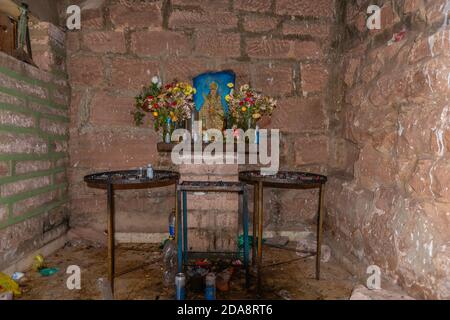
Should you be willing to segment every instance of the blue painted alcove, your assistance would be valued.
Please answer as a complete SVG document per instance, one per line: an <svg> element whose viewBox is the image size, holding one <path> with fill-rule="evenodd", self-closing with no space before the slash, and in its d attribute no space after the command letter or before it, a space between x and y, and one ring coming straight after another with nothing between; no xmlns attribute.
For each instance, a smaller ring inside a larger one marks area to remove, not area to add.
<svg viewBox="0 0 450 320"><path fill-rule="evenodd" d="M235 84L236 75L233 71L229 70L217 72L209 72L203 73L193 78L193 85L197 92L194 95L194 101L197 111L201 111L200 110L204 103L204 95L207 96L210 91L210 86L213 81L218 85L218 93L221 97L222 105L224 108L225 113L228 113L228 104L225 99L225 96L229 94L231 90L228 86L229 82Z"/></svg>

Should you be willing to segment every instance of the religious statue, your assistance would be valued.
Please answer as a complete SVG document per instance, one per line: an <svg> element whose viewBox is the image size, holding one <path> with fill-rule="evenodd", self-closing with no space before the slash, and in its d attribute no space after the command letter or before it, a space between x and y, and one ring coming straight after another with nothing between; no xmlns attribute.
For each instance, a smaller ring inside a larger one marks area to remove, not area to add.
<svg viewBox="0 0 450 320"><path fill-rule="evenodd" d="M222 131L224 126L224 109L222 105L222 99L218 91L218 84L212 81L209 87L211 89L207 95L203 94L204 102L199 114L199 118L202 122L203 129L217 129Z"/></svg>

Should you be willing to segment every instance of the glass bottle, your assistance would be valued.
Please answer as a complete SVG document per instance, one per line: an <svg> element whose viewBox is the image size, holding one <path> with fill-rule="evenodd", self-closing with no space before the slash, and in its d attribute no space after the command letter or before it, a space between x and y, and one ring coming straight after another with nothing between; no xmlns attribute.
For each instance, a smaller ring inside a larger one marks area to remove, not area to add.
<svg viewBox="0 0 450 320"><path fill-rule="evenodd" d="M164 138L164 142L168 144L171 143L171 119L168 117L166 121L166 128Z"/></svg>

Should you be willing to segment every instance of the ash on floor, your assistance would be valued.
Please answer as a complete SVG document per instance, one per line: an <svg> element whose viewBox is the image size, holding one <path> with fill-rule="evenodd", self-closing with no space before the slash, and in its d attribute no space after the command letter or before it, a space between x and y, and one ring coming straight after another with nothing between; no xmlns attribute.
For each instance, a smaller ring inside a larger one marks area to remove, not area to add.
<svg viewBox="0 0 450 320"><path fill-rule="evenodd" d="M299 259L295 252L268 247L264 249L264 266L262 276L263 282L262 299L307 299L311 300L334 299L348 299L356 283L354 278L333 259L321 265L321 281L315 280L315 258L311 257L285 264L273 265L283 261ZM26 273L26 280L22 287L22 299L47 299L51 300L70 299L101 299L101 294L97 285L97 279L107 275L107 249L93 246L79 243L69 243L63 248L45 259L47 266L61 269L58 273L49 277L43 277L37 272L30 270ZM174 289L164 288L162 280L162 251L158 244L120 244L116 251L116 272L115 299L134 299L161 300L174 298ZM240 299L256 299L256 293L253 286L249 290L245 290L243 272L233 275L230 284L230 290L226 292L217 292L217 299L233 300ZM69 276L66 272L69 265L78 265L81 270L81 289L68 290L66 282ZM190 293L187 299L203 299L202 295Z"/></svg>

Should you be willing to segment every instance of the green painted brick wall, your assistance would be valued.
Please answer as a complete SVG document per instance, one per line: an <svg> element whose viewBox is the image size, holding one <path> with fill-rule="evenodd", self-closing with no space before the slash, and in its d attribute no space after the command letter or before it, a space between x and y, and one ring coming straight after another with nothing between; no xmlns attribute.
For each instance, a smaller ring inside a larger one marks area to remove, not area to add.
<svg viewBox="0 0 450 320"><path fill-rule="evenodd" d="M69 124L68 108L70 96L70 90L66 79L60 76L56 76L20 62L15 59L4 54L0 53L0 231L11 226L36 216L51 212L65 205L67 201L68 128Z"/></svg>

